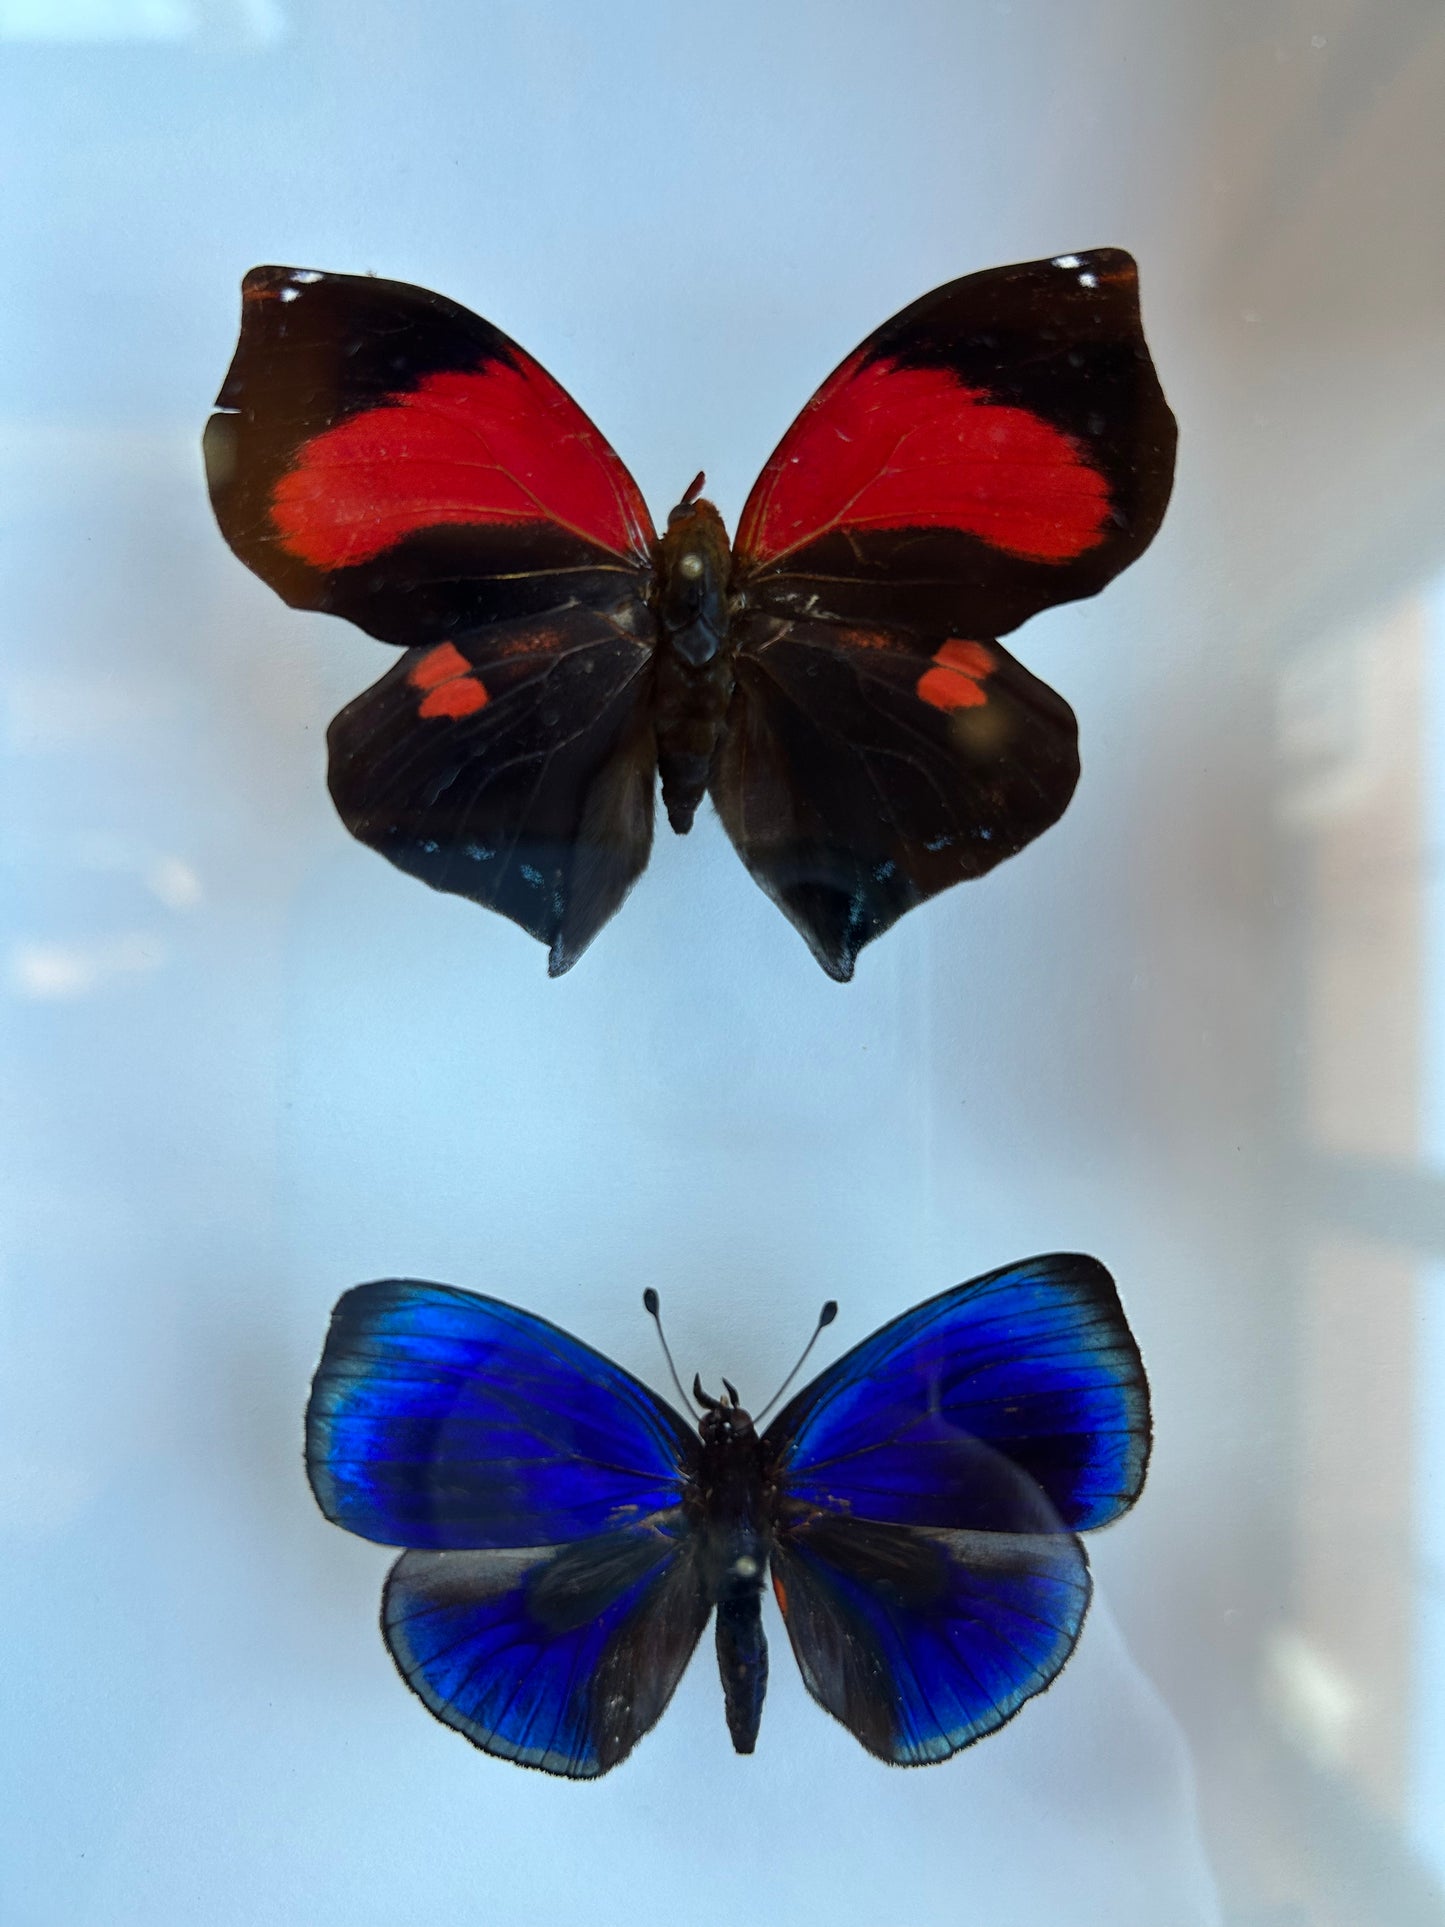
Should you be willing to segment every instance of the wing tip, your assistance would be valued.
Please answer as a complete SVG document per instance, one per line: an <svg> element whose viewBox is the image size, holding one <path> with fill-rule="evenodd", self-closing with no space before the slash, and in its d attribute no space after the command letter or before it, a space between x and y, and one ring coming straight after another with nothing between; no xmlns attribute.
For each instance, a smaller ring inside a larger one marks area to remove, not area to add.
<svg viewBox="0 0 1445 1927"><path fill-rule="evenodd" d="M288 287L296 290L332 277L320 270L280 264L260 264L248 270L242 277L241 288L243 304L277 298Z"/></svg>
<svg viewBox="0 0 1445 1927"><path fill-rule="evenodd" d="M810 944L814 956L827 976L836 983L845 984L852 981L855 973L857 951L829 953L823 946Z"/></svg>
<svg viewBox="0 0 1445 1927"><path fill-rule="evenodd" d="M549 979L557 979L569 973L583 954L585 946L572 947L560 934L551 941L548 954L547 971Z"/></svg>
<svg viewBox="0 0 1445 1927"><path fill-rule="evenodd" d="M1107 244L1078 251L1073 257L1068 256L1054 257L1054 265L1067 265L1072 258L1087 271L1103 271L1120 278L1137 277L1137 261L1127 249Z"/></svg>

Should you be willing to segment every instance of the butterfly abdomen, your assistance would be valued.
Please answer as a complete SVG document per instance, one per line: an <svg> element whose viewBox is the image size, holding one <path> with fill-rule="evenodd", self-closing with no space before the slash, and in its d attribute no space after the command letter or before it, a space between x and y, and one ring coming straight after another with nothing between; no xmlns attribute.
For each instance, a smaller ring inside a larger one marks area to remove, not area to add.
<svg viewBox="0 0 1445 1927"><path fill-rule="evenodd" d="M749 1754L754 1751L768 1679L768 1651L762 1623L760 1589L725 1594L717 1603L716 1646L729 1733L736 1753Z"/></svg>
<svg viewBox="0 0 1445 1927"><path fill-rule="evenodd" d="M728 635L728 579L731 549L720 517L711 502L685 502L671 512L667 531L658 544L653 607L660 631L655 702L658 766L664 801L673 830L686 834L706 789L733 689L733 647Z"/></svg>

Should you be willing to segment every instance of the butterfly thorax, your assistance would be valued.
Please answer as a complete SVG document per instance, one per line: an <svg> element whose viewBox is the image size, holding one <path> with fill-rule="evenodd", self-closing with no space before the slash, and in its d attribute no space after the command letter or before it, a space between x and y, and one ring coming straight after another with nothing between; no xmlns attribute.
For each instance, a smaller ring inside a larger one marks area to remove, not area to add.
<svg viewBox="0 0 1445 1927"><path fill-rule="evenodd" d="M731 1591L760 1591L763 1582L765 1518L763 1448L747 1411L724 1402L704 1412L699 1426L702 1448L695 1485L689 1496L706 1543L710 1585L720 1594Z"/></svg>
<svg viewBox="0 0 1445 1927"><path fill-rule="evenodd" d="M733 649L728 636L728 585L731 551L722 519L710 501L683 502L671 512L667 528L657 545L652 607L659 631L655 719L662 796L674 831L687 833L704 792L734 686Z"/></svg>

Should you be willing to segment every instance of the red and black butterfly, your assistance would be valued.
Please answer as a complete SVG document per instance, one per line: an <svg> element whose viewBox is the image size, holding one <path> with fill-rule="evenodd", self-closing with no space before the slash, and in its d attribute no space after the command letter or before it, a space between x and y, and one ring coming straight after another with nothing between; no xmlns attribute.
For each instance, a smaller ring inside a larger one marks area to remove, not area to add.
<svg viewBox="0 0 1445 1927"><path fill-rule="evenodd" d="M562 388L503 333L439 294L378 279L263 266L244 279L242 337L204 438L211 499L227 542L291 606L332 612L406 651L389 673L339 713L329 731L331 793L348 830L415 876L503 913L549 946L551 974L568 970L623 899L650 856L656 775L673 829L685 833L706 790L743 861L836 980L850 979L859 950L918 902L1011 856L1061 816L1078 778L1073 712L995 640L1044 607L1094 593L1143 551L1159 526L1170 491L1176 430L1142 336L1133 259L1103 250L974 274L928 293L869 337L825 383L787 432L750 493L732 546L697 477L657 537L639 489L613 450Z"/></svg>

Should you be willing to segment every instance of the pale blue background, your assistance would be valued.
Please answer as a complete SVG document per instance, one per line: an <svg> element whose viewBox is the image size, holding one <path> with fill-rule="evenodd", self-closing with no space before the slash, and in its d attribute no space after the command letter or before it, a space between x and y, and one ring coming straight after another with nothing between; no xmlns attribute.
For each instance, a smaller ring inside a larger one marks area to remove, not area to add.
<svg viewBox="0 0 1445 1927"><path fill-rule="evenodd" d="M1445 1919L1445 1848L1370 1821L1371 1862L1343 1853L1330 1779L1282 1737L1260 1669L1290 1608L1292 1227L1291 955L1272 841L1274 660L1293 639L1362 615L1442 562L1440 142L1445 40L1434 6L1325 0L565 4L560 0L0 0L0 569L4 570L4 858L7 1159L0 1314L1 1921L5 1927L413 1927L418 1921L976 1923L999 1927L1345 1927ZM774 439L825 372L888 313L959 272L1106 243L1140 258L1148 335L1184 432L1174 508L1150 555L1101 599L1037 620L1015 646L1079 711L1086 777L1065 822L1017 862L907 918L840 990L746 877L708 811L685 844L666 835L632 901L571 977L549 983L542 949L505 922L423 890L345 837L323 788L326 721L392 659L355 630L289 611L225 551L208 514L197 438L234 343L240 273L257 261L375 272L441 289L511 332L582 400L662 513L700 465L730 524ZM403 1272L515 1297L661 1382L641 1287L660 1287L680 1365L766 1397L828 1294L842 1300L836 1347L961 1276L1053 1246L1093 1250L1115 1270L1154 1380L1159 1446L1145 1502L1094 1547L1102 1597L1074 1664L1005 1734L937 1771L885 1772L807 1700L774 1618L774 1679L755 1758L732 1757L707 1648L656 1733L605 1783L579 1789L486 1760L428 1717L396 1680L374 1627L386 1555L323 1524L301 1475L299 1417L332 1300L351 1282ZM1423 1670L1414 1786L1439 1786L1445 1673Z"/></svg>

